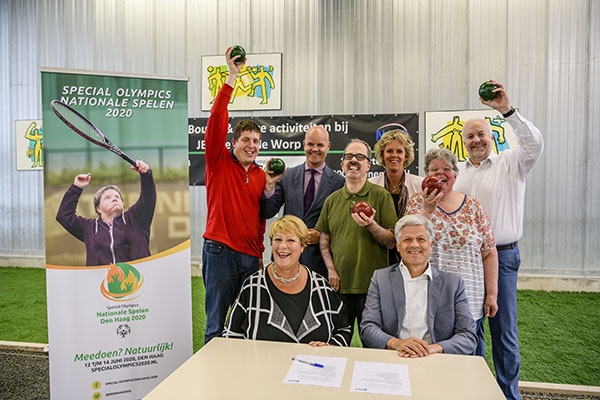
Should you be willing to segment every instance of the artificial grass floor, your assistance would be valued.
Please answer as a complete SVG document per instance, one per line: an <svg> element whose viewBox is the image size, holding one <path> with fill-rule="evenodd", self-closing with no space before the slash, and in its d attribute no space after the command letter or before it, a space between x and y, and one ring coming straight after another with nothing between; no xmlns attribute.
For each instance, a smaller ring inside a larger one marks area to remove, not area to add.
<svg viewBox="0 0 600 400"><path fill-rule="evenodd" d="M600 386L600 335L596 329L600 324L600 293L547 292L537 291L518 291L519 319L519 337L521 349L521 381L527 381L596 386ZM48 343L47 323L45 269L2 267L0 271L0 340L25 342ZM202 347L205 321L204 308L204 289L202 279L193 277L192 284L193 347L195 352ZM487 360L492 372L490 335L486 332ZM353 346L361 346L355 330Z"/></svg>

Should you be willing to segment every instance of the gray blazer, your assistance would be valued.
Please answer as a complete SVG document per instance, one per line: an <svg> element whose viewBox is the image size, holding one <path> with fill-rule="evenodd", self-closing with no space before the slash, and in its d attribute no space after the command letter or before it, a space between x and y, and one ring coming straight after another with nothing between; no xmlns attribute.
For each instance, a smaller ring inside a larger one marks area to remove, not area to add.
<svg viewBox="0 0 600 400"><path fill-rule="evenodd" d="M432 277L428 285L428 324L433 343L441 344L445 353L456 354L472 354L476 348L477 342L475 331L475 324L470 311L464 287L464 282L460 277L441 271L431 265ZM393 337L399 338L402 325L405 315L405 306L406 302L403 277L398 263L386 268L376 270L372 277L360 326L360 336L365 347L378 348L385 348L389 339Z"/></svg>
<svg viewBox="0 0 600 400"><path fill-rule="evenodd" d="M261 214L267 219L276 215L281 207L285 202L284 214L290 214L301 218L309 228L314 228L321 212L325 200L330 194L344 186L345 178L325 165L319 185L312 204L308 211L304 215L304 180L305 162L297 166L287 169L284 176L277 182L274 194L269 198L263 197L261 203ZM319 244L307 246L300 259L301 263L327 278L327 271L319 249Z"/></svg>

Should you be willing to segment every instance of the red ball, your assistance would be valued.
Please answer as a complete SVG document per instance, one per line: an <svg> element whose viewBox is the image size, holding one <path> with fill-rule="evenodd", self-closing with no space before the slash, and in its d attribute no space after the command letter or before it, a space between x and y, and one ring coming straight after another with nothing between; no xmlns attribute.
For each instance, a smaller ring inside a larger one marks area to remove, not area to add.
<svg viewBox="0 0 600 400"><path fill-rule="evenodd" d="M373 209L369 203L365 201L358 201L354 206L352 212L355 213L360 213L360 212L364 213L367 217L371 217L373 214Z"/></svg>
<svg viewBox="0 0 600 400"><path fill-rule="evenodd" d="M430 194L434 189L438 189L437 190L438 195L442 190L442 189L444 182L433 176L430 176L425 178L422 182L421 186L424 191L427 189L427 193Z"/></svg>

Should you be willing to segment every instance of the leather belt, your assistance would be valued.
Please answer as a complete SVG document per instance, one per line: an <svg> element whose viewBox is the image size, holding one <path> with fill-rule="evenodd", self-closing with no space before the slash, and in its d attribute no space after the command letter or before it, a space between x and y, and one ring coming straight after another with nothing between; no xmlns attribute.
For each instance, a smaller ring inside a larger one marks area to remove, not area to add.
<svg viewBox="0 0 600 400"><path fill-rule="evenodd" d="M518 241L516 241L511 243L510 243L496 246L497 250L497 251L501 251L513 249L513 248L517 247L518 243Z"/></svg>
<svg viewBox="0 0 600 400"><path fill-rule="evenodd" d="M208 243L212 243L216 245L219 245L228 247L228 246L220 242L215 241L211 239L204 239L204 242Z"/></svg>

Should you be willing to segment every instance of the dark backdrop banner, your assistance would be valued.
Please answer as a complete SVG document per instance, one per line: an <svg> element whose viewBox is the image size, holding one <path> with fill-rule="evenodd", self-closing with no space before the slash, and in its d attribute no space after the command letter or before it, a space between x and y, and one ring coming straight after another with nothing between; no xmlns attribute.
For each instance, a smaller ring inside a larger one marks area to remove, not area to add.
<svg viewBox="0 0 600 400"><path fill-rule="evenodd" d="M233 133L233 128L241 119L252 119L258 124L262 132L261 149L256 162L263 166L272 157L281 157L286 163L288 168L299 164L304 161L304 153L302 143L306 130L315 125L323 125L330 133L331 148L326 161L329 166L341 174L340 161L345 145L353 138L358 138L366 141L373 147L381 135L386 131L397 128L398 123L406 128L415 142L415 161L408 168L411 173L418 174L418 114L368 114L364 115L334 115L312 116L238 117L230 118L228 134L228 146L230 146ZM190 185L204 185L205 164L204 157L204 138L208 118L189 118L189 131ZM383 168L377 164L373 154L372 166L369 176L382 173Z"/></svg>

